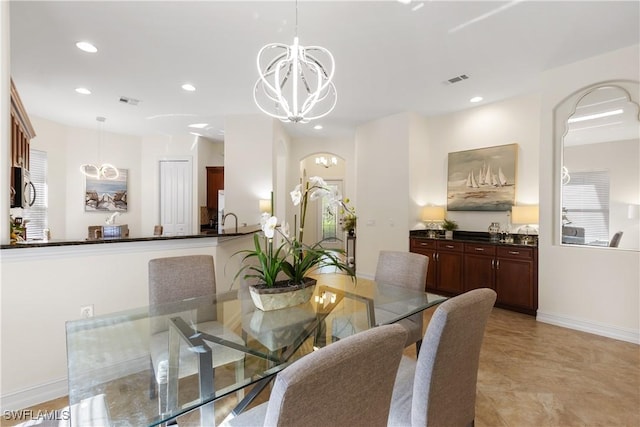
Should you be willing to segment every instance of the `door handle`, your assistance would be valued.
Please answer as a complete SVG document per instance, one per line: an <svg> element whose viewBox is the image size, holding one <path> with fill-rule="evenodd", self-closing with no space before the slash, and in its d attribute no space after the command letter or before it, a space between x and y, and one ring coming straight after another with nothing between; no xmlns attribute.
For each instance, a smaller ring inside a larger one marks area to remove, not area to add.
<svg viewBox="0 0 640 427"><path fill-rule="evenodd" d="M476 247L475 250L476 251L485 251L483 250L485 249L481 248Z"/></svg>
<svg viewBox="0 0 640 427"><path fill-rule="evenodd" d="M499 269L499 260L496 260L496 269Z"/></svg>
<svg viewBox="0 0 640 427"><path fill-rule="evenodd" d="M521 253L518 251L509 251L509 254L519 255Z"/></svg>
<svg viewBox="0 0 640 427"><path fill-rule="evenodd" d="M495 269L495 259L492 259L491 262L491 268L494 269Z"/></svg>

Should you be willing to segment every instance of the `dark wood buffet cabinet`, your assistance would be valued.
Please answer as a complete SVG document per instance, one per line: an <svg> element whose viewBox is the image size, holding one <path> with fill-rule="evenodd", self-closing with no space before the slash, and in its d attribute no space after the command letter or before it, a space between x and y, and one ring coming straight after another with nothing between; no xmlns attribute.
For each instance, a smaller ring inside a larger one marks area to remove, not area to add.
<svg viewBox="0 0 640 427"><path fill-rule="evenodd" d="M428 272L425 287L427 291L450 295L456 295L474 289L484 287L494 289L497 294L496 306L533 315L535 315L538 307L538 250L536 246L479 242L460 240L433 239L411 236L410 241L410 251L429 256Z"/></svg>

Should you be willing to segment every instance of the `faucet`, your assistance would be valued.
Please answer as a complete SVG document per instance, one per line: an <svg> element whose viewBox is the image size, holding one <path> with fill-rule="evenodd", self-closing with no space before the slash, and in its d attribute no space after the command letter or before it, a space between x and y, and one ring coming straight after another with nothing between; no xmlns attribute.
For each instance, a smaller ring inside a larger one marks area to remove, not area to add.
<svg viewBox="0 0 640 427"><path fill-rule="evenodd" d="M232 216L235 218L235 233L239 232L238 231L238 220L237 215L231 212L229 212L222 217L221 225L224 227L226 218L231 215Z"/></svg>

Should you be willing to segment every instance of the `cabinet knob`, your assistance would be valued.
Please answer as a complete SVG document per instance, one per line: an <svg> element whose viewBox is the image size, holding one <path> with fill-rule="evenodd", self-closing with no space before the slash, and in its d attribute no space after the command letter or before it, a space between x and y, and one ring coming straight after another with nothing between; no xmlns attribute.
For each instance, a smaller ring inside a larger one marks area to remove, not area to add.
<svg viewBox="0 0 640 427"><path fill-rule="evenodd" d="M446 248L452 249L455 247L451 245L446 245Z"/></svg>
<svg viewBox="0 0 640 427"><path fill-rule="evenodd" d="M476 247L475 250L478 251L484 251L484 249L482 248Z"/></svg>
<svg viewBox="0 0 640 427"><path fill-rule="evenodd" d="M518 251L509 251L509 254L519 255L521 253Z"/></svg>
<svg viewBox="0 0 640 427"><path fill-rule="evenodd" d="M420 245L422 246L426 246L428 245L424 242L421 242Z"/></svg>

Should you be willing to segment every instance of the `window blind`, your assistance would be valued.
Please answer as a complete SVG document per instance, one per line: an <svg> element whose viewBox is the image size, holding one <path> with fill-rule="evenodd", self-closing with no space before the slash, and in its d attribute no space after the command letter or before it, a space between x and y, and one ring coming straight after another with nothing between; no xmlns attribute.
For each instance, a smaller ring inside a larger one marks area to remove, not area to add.
<svg viewBox="0 0 640 427"><path fill-rule="evenodd" d="M27 239L41 239L43 236L43 230L48 227L48 220L47 216L48 200L47 171L48 163L47 156L47 152L38 150L30 149L30 158L29 162L30 178L36 190L36 198L34 203L31 207L24 209L23 217L29 220L27 227Z"/></svg>
<svg viewBox="0 0 640 427"><path fill-rule="evenodd" d="M585 244L607 244L609 240L609 214L610 188L608 171L589 171L587 172L570 172L570 183L563 186L563 206L566 210L567 219L571 221L571 226L585 228Z"/></svg>

